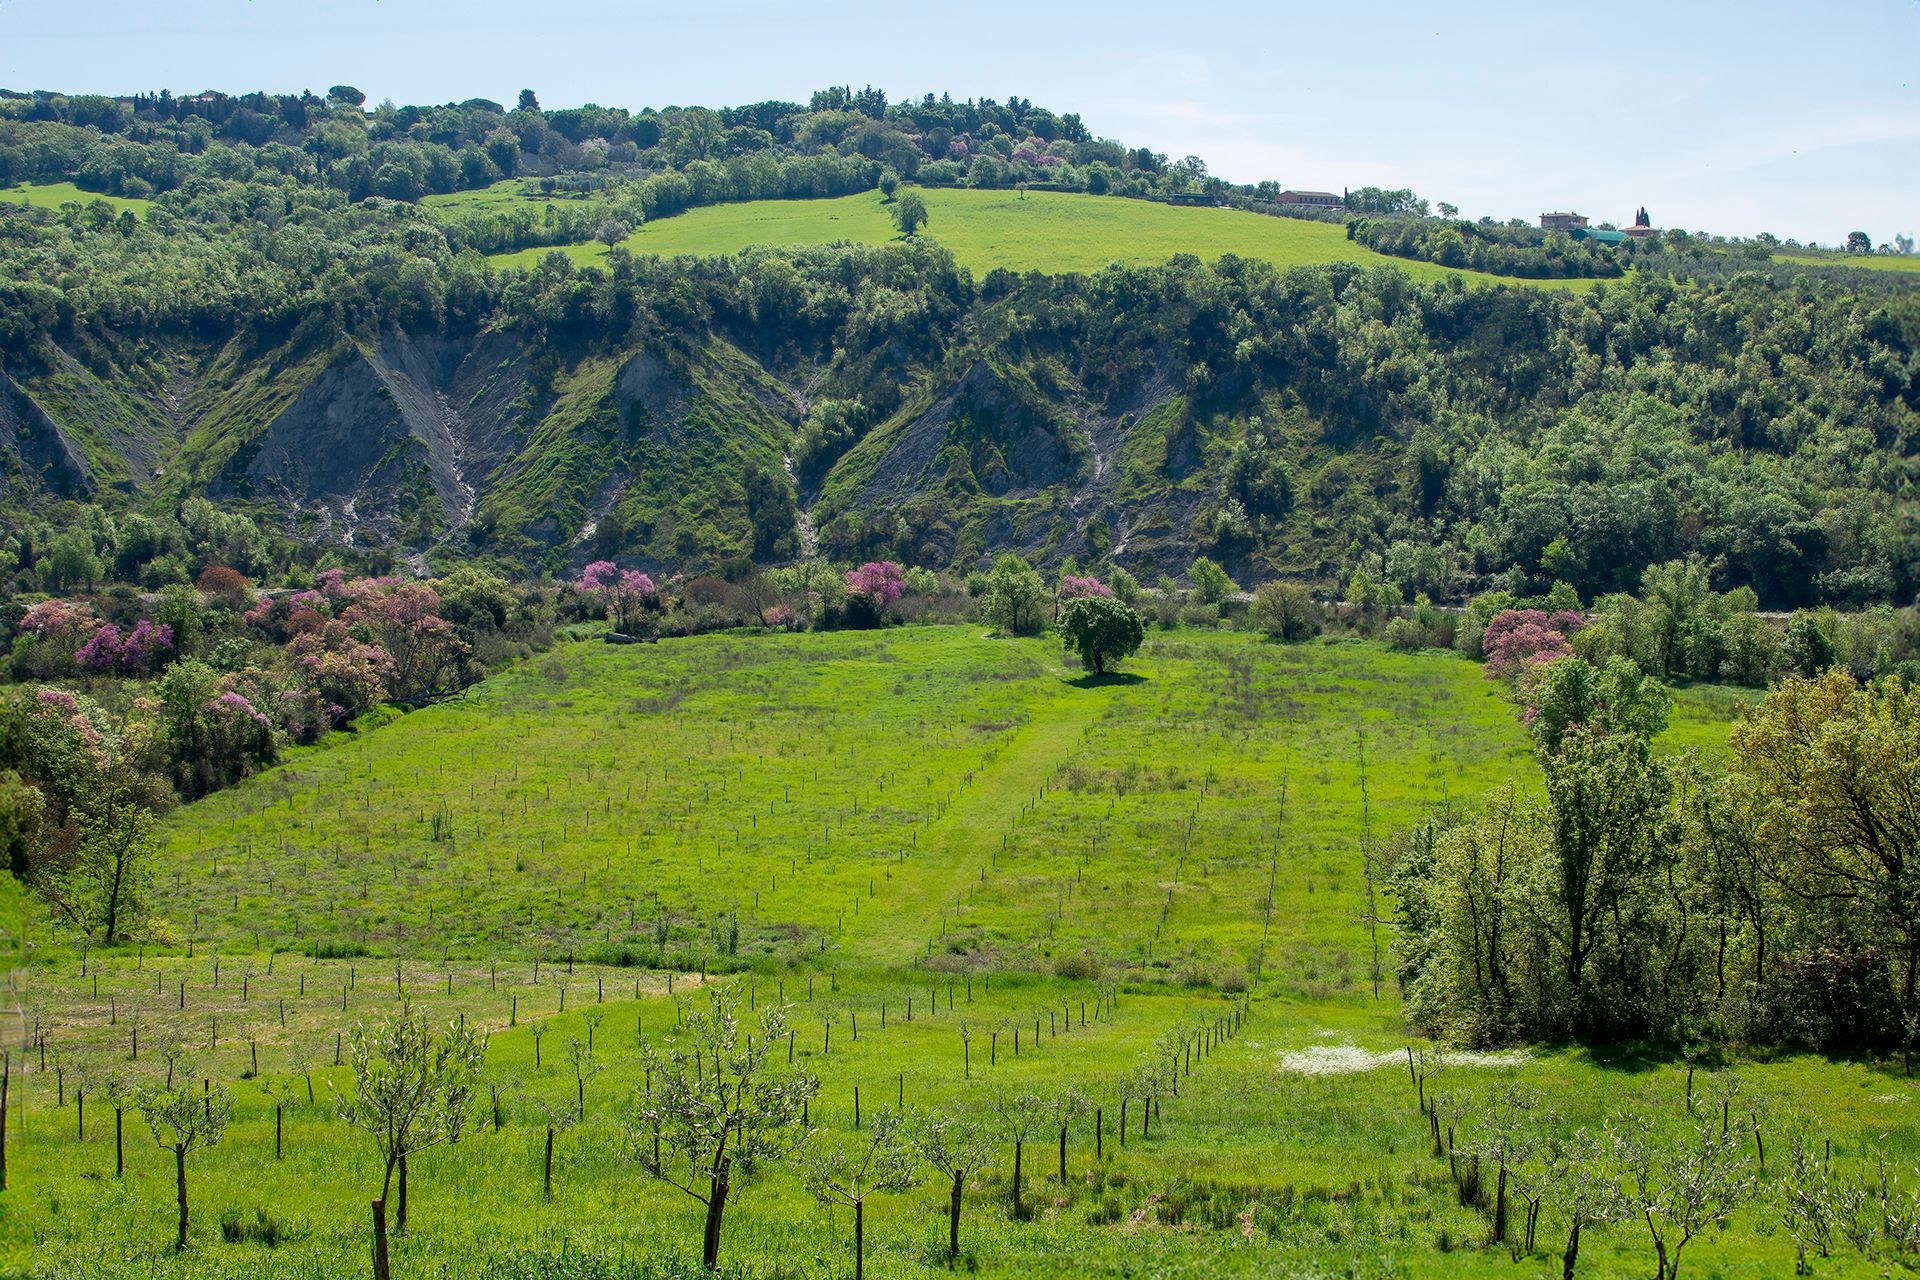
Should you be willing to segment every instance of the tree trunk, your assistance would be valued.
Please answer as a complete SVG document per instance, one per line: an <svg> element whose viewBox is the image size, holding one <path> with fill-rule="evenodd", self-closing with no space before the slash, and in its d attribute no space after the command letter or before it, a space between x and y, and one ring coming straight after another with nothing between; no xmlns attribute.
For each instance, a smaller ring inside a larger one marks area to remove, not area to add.
<svg viewBox="0 0 1920 1280"><path fill-rule="evenodd" d="M176 1163L176 1195L178 1215L177 1224L176 1250L183 1250L187 1247L189 1218L186 1173L186 1154L184 1146L175 1146Z"/></svg>
<svg viewBox="0 0 1920 1280"><path fill-rule="evenodd" d="M863 1218L864 1200L859 1200L854 1203L856 1256L855 1280L864 1280L863 1264L864 1260L864 1222Z"/></svg>
<svg viewBox="0 0 1920 1280"><path fill-rule="evenodd" d="M1059 1134L1059 1150L1058 1169L1059 1181L1064 1184L1067 1180L1067 1155L1068 1127L1063 1124Z"/></svg>
<svg viewBox="0 0 1920 1280"><path fill-rule="evenodd" d="M718 1270L718 1257L722 1223L729 1186L727 1158L723 1157L721 1166L711 1181L703 1238L702 1266L709 1271Z"/></svg>
<svg viewBox="0 0 1920 1280"><path fill-rule="evenodd" d="M397 1162L398 1184L398 1195L396 1221L396 1232L405 1233L407 1222L408 1198L408 1160L404 1152L399 1155Z"/></svg>
<svg viewBox="0 0 1920 1280"><path fill-rule="evenodd" d="M123 1134L123 1110L116 1105L115 1112L115 1144L116 1178L124 1177Z"/></svg>
<svg viewBox="0 0 1920 1280"><path fill-rule="evenodd" d="M948 1263L950 1271L956 1269L963 1193L965 1176L963 1171L956 1171L953 1176L950 1190L949 1209L949 1240Z"/></svg>
<svg viewBox="0 0 1920 1280"><path fill-rule="evenodd" d="M1563 1257L1563 1280L1574 1280L1580 1241L1581 1227L1580 1221L1576 1218L1572 1224Z"/></svg>
<svg viewBox="0 0 1920 1280"><path fill-rule="evenodd" d="M552 1165L554 1130L552 1126L547 1125L545 1135L545 1151L543 1181L543 1193L545 1198L551 1199L552 1193Z"/></svg>
<svg viewBox="0 0 1920 1280"><path fill-rule="evenodd" d="M384 1197L372 1199L371 1206L373 1229L373 1268L374 1280L390 1280L386 1218L386 1203Z"/></svg>
<svg viewBox="0 0 1920 1280"><path fill-rule="evenodd" d="M1016 1221L1023 1216L1022 1197L1022 1175L1023 1141L1018 1139L1015 1143L1012 1185L1012 1210Z"/></svg>

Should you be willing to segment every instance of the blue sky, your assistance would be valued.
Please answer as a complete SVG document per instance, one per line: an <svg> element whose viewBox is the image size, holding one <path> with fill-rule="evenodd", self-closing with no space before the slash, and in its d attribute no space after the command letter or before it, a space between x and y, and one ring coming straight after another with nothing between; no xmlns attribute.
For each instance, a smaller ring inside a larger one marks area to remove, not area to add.
<svg viewBox="0 0 1920 1280"><path fill-rule="evenodd" d="M480 95L507 102L530 86L547 106L721 105L770 98L802 100L826 83L876 84L894 97L946 90L959 97L1024 95L1057 111L1079 111L1095 133L1178 155L1199 154L1223 177L1329 189L1370 184L1410 187L1472 215L1525 216L1565 208L1620 222L1644 203L1658 225L1835 242L1857 227L1881 241L1920 230L1920 0L1831 0L1827 3L1514 3L1480 4L1111 3L1088 7L977 0L965 6L729 0L707 4L548 0L0 0L0 86L98 92L296 89L352 82L376 100L440 102Z"/></svg>

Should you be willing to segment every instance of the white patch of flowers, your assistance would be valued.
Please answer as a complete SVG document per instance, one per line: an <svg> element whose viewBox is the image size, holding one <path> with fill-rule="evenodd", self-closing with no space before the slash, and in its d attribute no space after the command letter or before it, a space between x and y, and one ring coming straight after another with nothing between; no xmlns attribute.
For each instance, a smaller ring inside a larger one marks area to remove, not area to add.
<svg viewBox="0 0 1920 1280"><path fill-rule="evenodd" d="M1304 1049L1284 1051L1279 1054L1279 1070L1292 1074L1315 1076L1352 1074L1390 1067L1406 1068L1405 1050L1369 1051L1349 1043L1315 1045ZM1499 1068L1519 1066L1529 1060L1529 1055L1524 1050L1502 1050L1487 1052L1448 1052L1438 1058L1438 1063L1448 1067ZM1429 1054L1429 1066L1436 1065L1436 1057Z"/></svg>

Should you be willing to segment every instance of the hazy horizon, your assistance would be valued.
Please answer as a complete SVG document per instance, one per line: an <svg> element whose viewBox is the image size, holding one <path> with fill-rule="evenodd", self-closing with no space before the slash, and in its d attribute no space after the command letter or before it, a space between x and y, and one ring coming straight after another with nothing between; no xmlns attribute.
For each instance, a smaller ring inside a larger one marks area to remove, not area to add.
<svg viewBox="0 0 1920 1280"><path fill-rule="evenodd" d="M926 94L1029 99L1059 112L1079 112L1094 133L1178 157L1195 153L1224 179L1312 188L1398 186L1497 220L1571 208L1600 221L1626 222L1644 204L1656 225L1835 244L1859 228L1879 244L1920 229L1920 8L1913 0L1865 0L1839 21L1807 22L1807 10L1779 3L1572 11L1519 3L1481 6L1469 22L1416 5L1385 4L1356 19L1316 7L1223 4L1194 12L1120 2L1091 18L986 0L963 20L861 2L820 15L761 0L684 10L594 1L541 11L494 0L354 0L322 10L281 0L213 0L164 12L122 0L79 6L60 0L0 0L0 86L88 93L297 91L350 82L376 101L435 103L485 96L510 105L521 88L534 88L544 106L726 106L767 99L803 101L827 84L877 85L894 100Z"/></svg>

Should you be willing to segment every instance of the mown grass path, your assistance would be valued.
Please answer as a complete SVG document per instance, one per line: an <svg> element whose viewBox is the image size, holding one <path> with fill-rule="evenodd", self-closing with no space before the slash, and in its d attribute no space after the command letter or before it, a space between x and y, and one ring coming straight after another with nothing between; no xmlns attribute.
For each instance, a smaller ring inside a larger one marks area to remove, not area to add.
<svg viewBox="0 0 1920 1280"><path fill-rule="evenodd" d="M969 884L978 879L982 865L999 848L1000 838L1037 794L1043 781L1065 760L1104 707L1104 699L1063 688L1053 698L1034 704L1032 717L992 764L977 774L951 806L924 831L910 861L912 874L894 878L885 913L865 924L851 947L863 956L895 963L906 962L939 932L942 913L959 901Z"/></svg>

